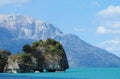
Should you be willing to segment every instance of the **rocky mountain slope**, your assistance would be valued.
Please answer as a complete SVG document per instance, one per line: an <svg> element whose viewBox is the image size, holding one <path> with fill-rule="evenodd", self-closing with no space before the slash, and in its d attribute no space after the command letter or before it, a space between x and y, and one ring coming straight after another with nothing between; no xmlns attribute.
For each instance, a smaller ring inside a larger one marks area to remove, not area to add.
<svg viewBox="0 0 120 79"><path fill-rule="evenodd" d="M70 67L120 67L120 58L110 53L105 50L98 48L87 43L79 38L75 35L71 34L66 34L62 33L59 29L51 24L49 24L40 20L34 18L30 16L25 16L13 14L14 15L0 15L0 49L7 49L14 53L15 53L19 52L21 47L25 44L27 43L30 44L34 41L41 39L45 40L48 38L52 38L60 42L63 46L66 52Z"/></svg>

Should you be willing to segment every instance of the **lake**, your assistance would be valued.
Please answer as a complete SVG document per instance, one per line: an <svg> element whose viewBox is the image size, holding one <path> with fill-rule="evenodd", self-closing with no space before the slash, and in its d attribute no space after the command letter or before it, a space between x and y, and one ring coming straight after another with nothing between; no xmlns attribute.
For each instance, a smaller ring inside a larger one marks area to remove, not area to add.
<svg viewBox="0 0 120 79"><path fill-rule="evenodd" d="M50 73L46 72L40 73L21 73L17 74L7 73L1 73L0 75L0 79L120 79L120 68L72 68L70 69L69 69L65 72L56 72L52 73L54 72Z"/></svg>

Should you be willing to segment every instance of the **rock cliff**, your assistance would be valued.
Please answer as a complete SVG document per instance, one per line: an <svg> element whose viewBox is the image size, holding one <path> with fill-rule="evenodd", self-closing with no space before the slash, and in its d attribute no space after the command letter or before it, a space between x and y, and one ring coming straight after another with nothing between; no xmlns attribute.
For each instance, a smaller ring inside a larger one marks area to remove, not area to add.
<svg viewBox="0 0 120 79"><path fill-rule="evenodd" d="M43 70L46 70L48 72L63 71L65 71L68 67L69 69L69 67L66 55L64 50L61 44L58 42L50 38L45 41L41 40L37 42L33 42L33 44L31 45L27 44L23 46L23 49L24 53L20 54L10 55L8 58L7 63L4 70L5 72L16 73L29 72L34 71L38 71L43 72Z"/></svg>
<svg viewBox="0 0 120 79"><path fill-rule="evenodd" d="M15 73L20 73L31 72L34 68L35 66L33 61L32 60L32 56L28 54L16 54L14 55L10 55L8 58L7 62L8 62L5 67L4 72Z"/></svg>
<svg viewBox="0 0 120 79"><path fill-rule="evenodd" d="M37 59L38 67L39 68L35 68L40 71L41 71L45 69L45 70L49 72L58 71L63 71L67 69L68 67L69 69L69 67L66 55L64 50L61 44L58 42L54 40L49 38L50 39L48 39L45 41L41 40L37 42L35 42L31 45L33 46L28 45L28 44L23 46L23 50L27 53L31 54L32 55Z"/></svg>
<svg viewBox="0 0 120 79"><path fill-rule="evenodd" d="M7 63L8 56L11 54L9 51L5 50L0 50L0 72L3 72L4 71L4 67Z"/></svg>

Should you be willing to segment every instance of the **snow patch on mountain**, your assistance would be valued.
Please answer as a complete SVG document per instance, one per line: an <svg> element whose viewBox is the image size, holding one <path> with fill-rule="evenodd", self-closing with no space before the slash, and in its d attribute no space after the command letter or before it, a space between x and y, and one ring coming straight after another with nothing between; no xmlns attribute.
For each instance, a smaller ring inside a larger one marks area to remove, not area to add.
<svg viewBox="0 0 120 79"><path fill-rule="evenodd" d="M0 20L0 27L3 27L11 31L14 36L15 34L16 38L23 38L36 39L43 38L41 39L46 39L46 35L50 37L55 37L57 35L62 35L62 32L57 28L52 26L54 25L50 24L49 24L40 20L36 19L32 18L34 17L28 16L24 16L16 14L11 14L13 15L0 15L1 19Z"/></svg>

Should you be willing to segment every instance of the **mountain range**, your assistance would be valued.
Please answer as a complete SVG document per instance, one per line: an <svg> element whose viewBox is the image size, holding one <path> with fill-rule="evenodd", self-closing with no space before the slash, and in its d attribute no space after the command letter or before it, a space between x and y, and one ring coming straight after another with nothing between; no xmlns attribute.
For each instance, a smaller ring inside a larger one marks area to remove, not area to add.
<svg viewBox="0 0 120 79"><path fill-rule="evenodd" d="M0 15L0 49L4 49L9 50L13 53L19 53L21 50L23 45L26 44L30 44L34 41L41 40L39 39L45 40L48 38L52 38L60 42L63 46L67 55L67 56L69 63L70 67L120 67L120 57L117 56L103 49L101 49L97 47L93 46L89 44L83 40L82 40L77 36L73 34L65 34L58 28L53 25L42 21L43 20L36 19L30 16L26 16L15 14L12 14L8 15Z"/></svg>

